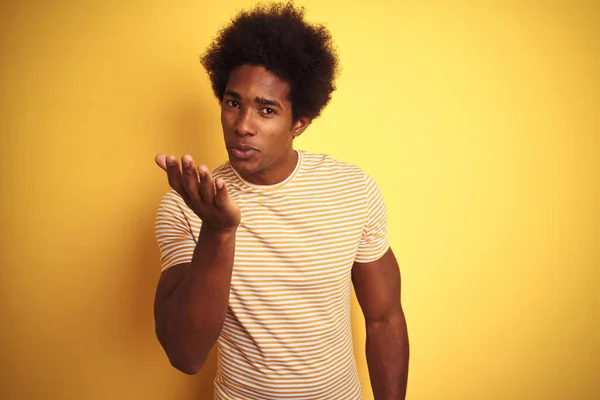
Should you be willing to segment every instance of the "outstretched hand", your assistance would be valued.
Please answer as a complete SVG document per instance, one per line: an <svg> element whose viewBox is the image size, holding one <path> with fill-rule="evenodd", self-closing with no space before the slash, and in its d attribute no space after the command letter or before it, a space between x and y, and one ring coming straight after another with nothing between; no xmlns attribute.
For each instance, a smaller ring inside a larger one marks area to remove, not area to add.
<svg viewBox="0 0 600 400"><path fill-rule="evenodd" d="M203 222L206 226L217 231L235 230L241 221L241 213L239 208L228 195L226 184L222 178L213 179L207 166L201 164L196 167L193 158L189 155L183 155L181 162L181 167L175 155L158 154L155 159L156 164L167 173L169 185L181 196L187 205Z"/></svg>

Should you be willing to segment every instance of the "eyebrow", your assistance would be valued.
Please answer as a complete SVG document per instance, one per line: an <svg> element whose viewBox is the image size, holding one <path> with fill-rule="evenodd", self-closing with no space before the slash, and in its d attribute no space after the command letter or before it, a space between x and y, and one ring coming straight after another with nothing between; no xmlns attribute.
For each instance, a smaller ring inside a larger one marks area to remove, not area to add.
<svg viewBox="0 0 600 400"><path fill-rule="evenodd" d="M281 109L282 109L282 107L280 103L274 100L272 100L260 97L255 97L254 99L255 103L263 105L268 105L275 106Z"/></svg>
<svg viewBox="0 0 600 400"><path fill-rule="evenodd" d="M254 98L254 102L261 105L269 105L277 107L281 109L283 109L283 108L279 102L261 97L258 96ZM237 100L241 100L242 96L238 93L234 91L230 90L226 90L223 95L227 95Z"/></svg>

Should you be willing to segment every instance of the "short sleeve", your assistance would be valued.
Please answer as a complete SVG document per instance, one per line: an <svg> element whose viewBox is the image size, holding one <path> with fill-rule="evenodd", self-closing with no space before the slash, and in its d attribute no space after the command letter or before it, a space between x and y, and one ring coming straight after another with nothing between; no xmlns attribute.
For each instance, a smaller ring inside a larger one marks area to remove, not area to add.
<svg viewBox="0 0 600 400"><path fill-rule="evenodd" d="M162 199L159 205L156 217L155 226L155 232L160 252L161 260L161 272L175 265L188 262L191 262L196 243L192 230L183 207L187 208L184 201L175 191L170 190Z"/></svg>
<svg viewBox="0 0 600 400"><path fill-rule="evenodd" d="M369 175L364 173L366 196L367 218L355 259L356 262L363 263L372 262L377 260L385 254L389 247L387 232L387 217L385 205L380 191L374 179Z"/></svg>

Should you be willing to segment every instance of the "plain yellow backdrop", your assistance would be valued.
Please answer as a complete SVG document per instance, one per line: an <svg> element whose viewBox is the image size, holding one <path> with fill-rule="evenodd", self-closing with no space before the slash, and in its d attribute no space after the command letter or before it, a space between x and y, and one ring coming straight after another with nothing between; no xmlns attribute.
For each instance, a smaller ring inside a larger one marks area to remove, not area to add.
<svg viewBox="0 0 600 400"><path fill-rule="evenodd" d="M296 143L298 148L327 154L362 166L378 180L388 208L390 239L402 270L404 303L412 347L408 399L567 399L588 400L600 398L599 247L600 3L595 1L347 1L305 0L308 20L327 23L337 45L343 68L332 103ZM1 237L0 270L0 399L140 399L211 399L214 356L199 376L188 377L171 368L153 333L152 300L160 270L153 228L156 207L168 184L152 159L157 152L190 153L213 168L225 160L217 106L198 58L219 28L250 1L21 1L2 4L0 31ZM363 347L364 333L361 310L353 303L356 353L366 399L372 399Z"/></svg>

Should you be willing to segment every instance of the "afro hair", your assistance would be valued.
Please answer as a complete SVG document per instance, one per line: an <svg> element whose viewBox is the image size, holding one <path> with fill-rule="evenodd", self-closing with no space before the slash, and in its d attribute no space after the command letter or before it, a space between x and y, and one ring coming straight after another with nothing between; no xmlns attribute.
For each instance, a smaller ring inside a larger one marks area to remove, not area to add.
<svg viewBox="0 0 600 400"><path fill-rule="evenodd" d="M295 8L292 2L260 5L249 11L243 11L233 18L231 23L221 30L203 55L201 61L209 76L214 94L219 100L223 99L230 73L235 68L242 65L262 66L290 85L289 99L292 105L292 117L294 121L301 117L308 117L311 121L318 116L331 99L331 95L335 88L335 79L338 72L338 58L333 46L330 32L322 25L309 24L304 19L304 8Z"/></svg>

